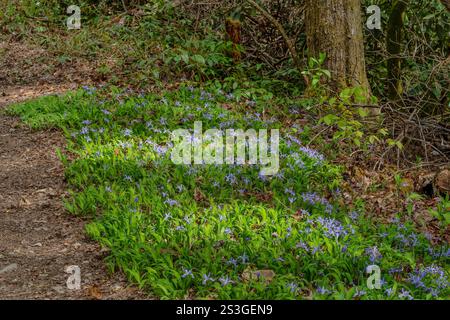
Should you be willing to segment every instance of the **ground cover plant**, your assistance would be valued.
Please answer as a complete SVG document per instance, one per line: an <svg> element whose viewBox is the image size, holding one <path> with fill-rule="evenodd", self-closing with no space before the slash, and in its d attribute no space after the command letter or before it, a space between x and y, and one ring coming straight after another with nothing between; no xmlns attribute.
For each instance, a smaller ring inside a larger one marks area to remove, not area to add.
<svg viewBox="0 0 450 320"><path fill-rule="evenodd" d="M66 178L70 187L70 196L64 200L68 212L93 219L86 229L88 234L109 250L108 264L112 270L121 269L130 280L159 298L256 299L446 299L449 294L449 247L429 234L419 232L408 218L407 212L401 212L388 223L380 223L365 207L364 200L356 199L350 205L345 203L340 190L343 168L329 160L317 150L308 145L312 138L310 131L300 125L285 126L276 110L266 108L267 98L263 94L244 97L209 86L204 88L181 85L177 90L146 94L110 87L87 87L63 96L49 96L14 106L8 110L33 128L60 128L65 133L68 143L69 154L59 153L66 167ZM170 158L171 145L170 132L180 128L192 129L195 121L202 121L203 128L280 129L282 137L280 147L280 172L271 177L259 175L259 166L213 165L174 165ZM381 267L381 289L369 289L367 269L371 264ZM442 197L435 214L445 218L450 199Z"/></svg>

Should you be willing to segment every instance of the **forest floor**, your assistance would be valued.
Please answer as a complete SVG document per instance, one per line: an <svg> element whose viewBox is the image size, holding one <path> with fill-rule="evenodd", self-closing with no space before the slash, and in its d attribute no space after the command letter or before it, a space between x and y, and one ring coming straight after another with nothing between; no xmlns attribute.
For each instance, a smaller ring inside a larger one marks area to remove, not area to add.
<svg viewBox="0 0 450 320"><path fill-rule="evenodd" d="M33 131L16 118L4 115L2 111L6 105L16 102L48 94L64 92L79 85L83 75L78 72L78 78L70 77L71 73L64 70L49 70L45 62L36 62L44 53L34 48L15 43L0 43L0 50L4 53L0 59L0 299L142 299L146 297L143 293L128 284L121 273L110 274L103 260L107 253L95 242L87 238L84 229L86 221L80 218L69 215L65 210L61 199L65 192L64 169L55 152L56 148L64 150L64 139L61 133L55 130ZM80 266L82 286L81 290L69 290L66 284L69 274L65 272L66 268L73 265Z"/></svg>
<svg viewBox="0 0 450 320"><path fill-rule="evenodd" d="M84 228L89 221L67 213L61 200L67 191L63 166L54 151L58 148L65 152L65 139L59 130L34 131L17 118L6 115L2 112L7 105L45 95L65 92L85 85L98 84L98 76L94 74L95 66L79 58L73 63L55 63L55 57L43 49L15 42L0 42L0 299L142 299L149 298L143 292L131 286L122 273L109 274L104 259L108 254L98 243L88 238ZM345 159L338 159L339 163L345 165L348 173L343 192L350 195L345 199L350 203L355 193L367 202L367 211L388 222L393 216L407 207L408 201L396 188L393 178L393 171L389 169L378 171L362 168L351 156ZM439 231L436 221L430 215L427 209L436 205L436 198L428 198L417 202L414 216L410 217L421 231L431 233L438 239ZM69 276L65 268L74 265L81 267L82 290L69 290L65 284ZM413 191L419 172L406 175L406 193ZM449 242L448 232L443 238ZM371 188L375 185L387 187Z"/></svg>

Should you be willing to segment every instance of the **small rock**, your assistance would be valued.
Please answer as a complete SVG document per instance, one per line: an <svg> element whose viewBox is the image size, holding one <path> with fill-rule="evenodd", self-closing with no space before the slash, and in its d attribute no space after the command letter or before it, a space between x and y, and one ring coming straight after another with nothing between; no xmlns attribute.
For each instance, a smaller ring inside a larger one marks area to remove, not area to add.
<svg viewBox="0 0 450 320"><path fill-rule="evenodd" d="M13 271L18 268L18 265L16 263L12 263L14 264L11 264L7 266L2 269L0 269L0 274L1 274Z"/></svg>
<svg viewBox="0 0 450 320"><path fill-rule="evenodd" d="M447 170L443 170L437 174L435 181L435 188L439 191L437 192L450 194L450 170L446 169Z"/></svg>
<svg viewBox="0 0 450 320"><path fill-rule="evenodd" d="M273 282L272 281L276 274L273 270L260 270L252 271L248 269L243 272L242 277L245 281L262 279L267 283Z"/></svg>
<svg viewBox="0 0 450 320"><path fill-rule="evenodd" d="M63 287L61 286L55 286L53 287L51 288L60 294L63 294L65 291Z"/></svg>

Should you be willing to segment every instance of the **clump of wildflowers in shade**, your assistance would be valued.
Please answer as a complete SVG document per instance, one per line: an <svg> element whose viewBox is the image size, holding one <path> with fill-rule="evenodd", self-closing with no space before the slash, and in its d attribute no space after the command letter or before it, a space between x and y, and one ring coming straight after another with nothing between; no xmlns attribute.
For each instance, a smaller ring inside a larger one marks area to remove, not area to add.
<svg viewBox="0 0 450 320"><path fill-rule="evenodd" d="M70 94L66 98L45 97L31 105L18 105L13 111L32 122L38 109L40 116L59 120L57 125L67 132L71 150L78 157L67 163L66 176L72 192L64 204L70 213L91 217L86 231L94 239L110 249L109 263L124 272L130 279L158 298L205 298L230 299L444 299L449 297L449 268L450 250L447 244L433 244L429 235L422 234L402 217L382 224L361 206L346 204L342 201L342 169L328 162L322 151L308 146L307 136L298 128L288 128L277 120L278 114L268 114L257 98L244 99L245 113L223 106L239 102L240 95L215 89L208 90L181 86L177 91L162 94L134 95L125 91L103 96L100 89L86 88ZM274 176L261 176L259 165L175 165L170 159L170 132L180 128L190 130L196 121L201 121L204 129L279 129L281 134L280 147L280 171ZM366 284L368 263L380 266L383 282L380 290L369 290Z"/></svg>

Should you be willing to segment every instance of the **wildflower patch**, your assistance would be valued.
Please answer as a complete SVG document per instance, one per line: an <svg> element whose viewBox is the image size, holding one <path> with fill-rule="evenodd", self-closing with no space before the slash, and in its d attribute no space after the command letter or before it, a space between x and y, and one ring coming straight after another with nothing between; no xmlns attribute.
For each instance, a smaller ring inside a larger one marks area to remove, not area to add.
<svg viewBox="0 0 450 320"><path fill-rule="evenodd" d="M247 107L243 113L223 108L237 99L230 93L181 86L176 92L147 95L116 90L86 88L62 97L50 96L15 106L10 112L21 116L24 121L35 128L58 127L63 129L69 141L70 151L77 156L71 161L61 157L66 166L66 177L71 189L65 204L68 211L74 214L90 216L93 221L85 227L89 235L109 249L108 263L113 270L121 269L130 280L161 298L254 299L427 299L446 298L449 294L449 267L450 251L447 244L436 244L426 235L419 232L399 214L399 218L383 224L373 219L373 214L365 210L363 201L358 200L350 207L345 207L340 190L342 168L330 163L322 153L308 145L310 136L299 127L285 127L277 118L277 113L264 115L259 100ZM254 150L256 145L266 140L269 164L250 153L235 154L235 161L227 163L225 132L232 129L245 131L252 127L256 133L280 130L279 145L268 143L268 136L253 135L244 142L245 150ZM221 130L215 132L199 130L202 140L207 136L223 141L219 148L210 148L213 159L205 161L205 140L200 152L191 144L187 149L179 148L180 154L189 154L189 162L173 163L171 156L177 142L170 139L175 130L190 141L196 138L192 130L198 120L204 128ZM368 273L376 265L379 269L373 280ZM268 168L279 169L266 176L263 170ZM278 151L279 156L270 157L270 151ZM222 158L223 164L215 163Z"/></svg>

